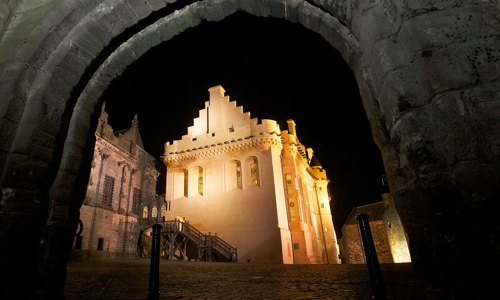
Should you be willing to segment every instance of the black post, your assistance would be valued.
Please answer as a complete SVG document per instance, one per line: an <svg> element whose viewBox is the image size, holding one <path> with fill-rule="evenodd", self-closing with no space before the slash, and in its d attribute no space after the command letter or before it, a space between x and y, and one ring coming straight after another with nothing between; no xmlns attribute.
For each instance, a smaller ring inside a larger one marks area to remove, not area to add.
<svg viewBox="0 0 500 300"><path fill-rule="evenodd" d="M147 300L159 300L159 281L160 247L160 231L162 227L159 223L152 226L153 229L152 236L153 234L152 249L150 267L149 285L149 289L147 297Z"/></svg>
<svg viewBox="0 0 500 300"><path fill-rule="evenodd" d="M373 294L372 299L387 299L384 284L376 251L372 236L368 219L369 219L369 216L365 214L361 214L356 217L357 221L358 220L361 233L362 240L364 248L365 256L370 278L372 284Z"/></svg>

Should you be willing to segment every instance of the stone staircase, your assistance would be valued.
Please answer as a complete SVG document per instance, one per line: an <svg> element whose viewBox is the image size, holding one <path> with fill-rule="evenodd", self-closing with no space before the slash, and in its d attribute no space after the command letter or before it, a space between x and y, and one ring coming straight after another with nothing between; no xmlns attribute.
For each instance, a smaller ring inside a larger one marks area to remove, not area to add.
<svg viewBox="0 0 500 300"><path fill-rule="evenodd" d="M168 220L170 221L159 222L162 226L161 235L165 238L161 245L163 251L168 259L172 259L187 260L194 259L202 261L212 261L237 262L237 248L233 247L222 239L215 233L214 235L208 234L204 234L187 222L182 222L178 220Z"/></svg>

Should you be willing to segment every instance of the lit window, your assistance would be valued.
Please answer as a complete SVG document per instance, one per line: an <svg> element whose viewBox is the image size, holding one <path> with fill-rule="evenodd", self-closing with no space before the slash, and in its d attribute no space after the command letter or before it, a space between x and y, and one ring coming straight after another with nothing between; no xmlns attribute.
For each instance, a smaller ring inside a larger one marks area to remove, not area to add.
<svg viewBox="0 0 500 300"><path fill-rule="evenodd" d="M161 209L161 216L162 218L165 217L166 213L166 205L164 204L162 204Z"/></svg>
<svg viewBox="0 0 500 300"><path fill-rule="evenodd" d="M144 206L143 211L143 217L144 219L148 218L148 207L146 206Z"/></svg>
<svg viewBox="0 0 500 300"><path fill-rule="evenodd" d="M157 207L155 204L152 208L152 218L156 218L157 216Z"/></svg>
<svg viewBox="0 0 500 300"><path fill-rule="evenodd" d="M203 173L203 169L204 168L200 167L198 169L198 193L199 195L203 195L204 183Z"/></svg>
<svg viewBox="0 0 500 300"><path fill-rule="evenodd" d="M241 189L242 187L242 173L241 162L237 160L233 160L228 162L225 164L224 180L225 184L225 189L226 191L230 191L238 188Z"/></svg>
<svg viewBox="0 0 500 300"><path fill-rule="evenodd" d="M249 178L244 180L249 183L250 186L259 186L260 184L259 171L258 161L256 157L251 157L246 160L245 169L245 178Z"/></svg>
<svg viewBox="0 0 500 300"><path fill-rule="evenodd" d="M187 197L188 197L188 171L186 170L184 170L184 196Z"/></svg>
<svg viewBox="0 0 500 300"><path fill-rule="evenodd" d="M236 172L237 186L240 190L242 187L242 180L241 163L238 161L236 161Z"/></svg>
<svg viewBox="0 0 500 300"><path fill-rule="evenodd" d="M100 203L103 205L107 206L111 206L112 205L114 186L114 178L107 175L105 175L101 197L101 199Z"/></svg>

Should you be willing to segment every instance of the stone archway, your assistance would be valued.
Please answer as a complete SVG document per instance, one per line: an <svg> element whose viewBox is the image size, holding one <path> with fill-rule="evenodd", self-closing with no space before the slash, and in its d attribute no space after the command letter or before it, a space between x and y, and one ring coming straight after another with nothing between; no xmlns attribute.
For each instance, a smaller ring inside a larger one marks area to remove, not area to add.
<svg viewBox="0 0 500 300"><path fill-rule="evenodd" d="M417 270L441 290L451 288L455 294L470 292L476 283L468 273L478 269L472 264L463 262L480 246L497 263L498 224L490 227L489 219L498 207L499 173L499 136L498 39L498 23L495 18L496 7L489 3L475 4L433 3L402 4L397 1L375 1L370 3L290 0L134 1L117 0L100 3L91 1L84 5L62 0L54 0L37 7L25 1L13 1L9 4L12 12L5 19L0 47L1 75L2 114L1 127L6 143L1 146L0 164L2 168L2 252L8 261L25 256L28 251L17 251L16 241L23 247L37 247L41 237L44 259L27 260L25 267L43 260L42 273L55 275L41 286L47 293L61 293L68 240L77 221L78 197L86 170L82 166L88 154L89 134L95 127L94 112L99 96L116 76L148 49L203 21L218 21L237 11L244 11L252 15L279 18L298 23L321 35L340 52L354 72L371 126L374 139L381 150L390 185L409 235L412 255ZM36 226L25 241L19 238L24 229ZM16 40L15 33L24 34L26 40Z"/></svg>

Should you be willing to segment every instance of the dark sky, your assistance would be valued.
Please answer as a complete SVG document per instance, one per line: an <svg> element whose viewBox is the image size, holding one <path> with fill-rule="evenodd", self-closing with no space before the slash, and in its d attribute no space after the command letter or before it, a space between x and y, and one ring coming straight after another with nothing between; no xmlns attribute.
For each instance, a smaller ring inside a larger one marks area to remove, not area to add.
<svg viewBox="0 0 500 300"><path fill-rule="evenodd" d="M129 127L134 113L139 114L139 125L146 151L158 159L157 169L164 175L165 167L161 162L164 142L182 138L208 98L208 88L220 84L225 88L227 94L255 118L276 120L285 131L287 118L296 121L299 140L307 147L312 147L331 180L332 207L335 226L338 236L342 225L353 206L380 201L380 194L385 188L381 186L381 176L384 172L380 154L372 140L369 125L363 108L354 76L337 51L328 44L321 36L298 25L275 19L252 17L241 12L216 23L207 22L180 35L152 49L125 70L122 76L114 80L102 98L108 102L109 121L115 130ZM165 187L164 176L158 180L158 192L163 194Z"/></svg>

